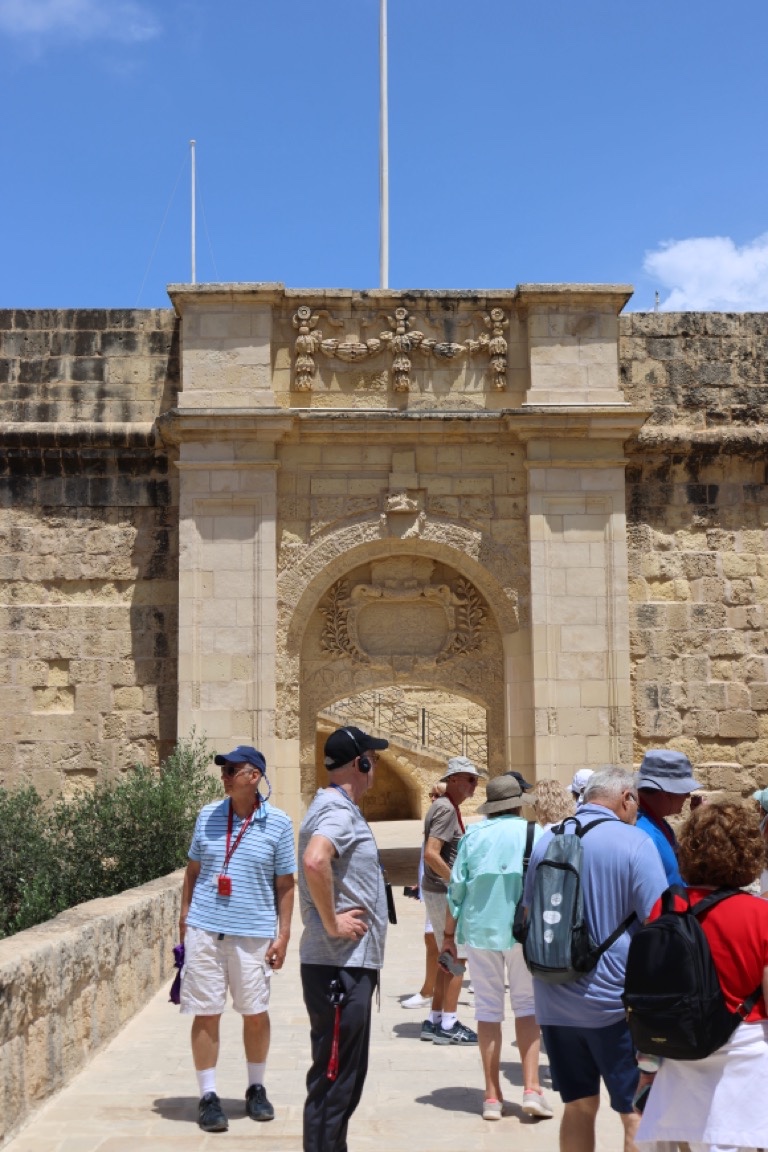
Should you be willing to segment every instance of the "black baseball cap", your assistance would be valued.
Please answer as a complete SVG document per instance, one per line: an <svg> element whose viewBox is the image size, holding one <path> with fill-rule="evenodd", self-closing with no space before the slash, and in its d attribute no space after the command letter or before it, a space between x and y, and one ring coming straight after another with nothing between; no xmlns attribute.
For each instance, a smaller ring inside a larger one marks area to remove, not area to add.
<svg viewBox="0 0 768 1152"><path fill-rule="evenodd" d="M330 734L325 743L324 750L324 765L329 771L343 766L369 751L388 749L389 743L386 739L370 736L357 727L340 728Z"/></svg>
<svg viewBox="0 0 768 1152"><path fill-rule="evenodd" d="M533 785L526 781L520 772L514 771L510 771L505 774L514 777L518 782L522 791L524 792L532 789Z"/></svg>

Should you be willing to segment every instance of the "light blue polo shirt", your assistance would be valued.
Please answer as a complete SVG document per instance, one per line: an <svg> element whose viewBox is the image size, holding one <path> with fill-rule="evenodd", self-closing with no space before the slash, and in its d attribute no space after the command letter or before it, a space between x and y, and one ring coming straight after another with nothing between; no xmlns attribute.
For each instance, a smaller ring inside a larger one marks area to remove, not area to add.
<svg viewBox="0 0 768 1152"><path fill-rule="evenodd" d="M649 837L636 827L621 822L612 811L596 803L585 803L578 810L577 819L583 826L608 816L608 821L590 831L583 839L582 882L586 922L593 940L601 944L633 911L638 918L602 956L594 970L573 983L557 985L545 983L534 977L535 1015L539 1024L594 1028L604 1027L623 1019L625 1014L621 1000L630 937L648 916L654 904L668 884L657 849ZM530 907L536 869L552 837L548 830L534 846L524 892L525 905Z"/></svg>
<svg viewBox="0 0 768 1152"><path fill-rule="evenodd" d="M223 897L218 894L217 879L222 870L225 857L230 799L226 798L204 807L198 815L188 856L202 866L194 888L187 919L187 925L227 935L274 939L277 927L274 881L275 876L293 874L296 870L293 828L289 817L281 810L264 801L252 818L229 863L227 872L232 882L232 895ZM232 845L245 821L233 813Z"/></svg>

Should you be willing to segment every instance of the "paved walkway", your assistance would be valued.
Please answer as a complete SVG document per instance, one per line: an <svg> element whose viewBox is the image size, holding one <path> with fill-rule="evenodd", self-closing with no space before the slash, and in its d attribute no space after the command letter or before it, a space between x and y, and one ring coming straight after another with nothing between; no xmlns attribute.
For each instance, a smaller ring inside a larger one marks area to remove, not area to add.
<svg viewBox="0 0 768 1152"><path fill-rule="evenodd" d="M271 1014L273 1034L265 1086L278 1114L272 1123L255 1124L244 1116L245 1070L237 1016L229 1009L223 1018L218 1090L231 1124L227 1134L204 1134L196 1126L197 1094L189 1047L189 1023L169 1001L165 987L66 1088L44 1105L3 1152L174 1152L216 1149L300 1150L304 1082L309 1052L308 1024L302 1000L298 971L299 923L296 919L286 968L273 978ZM419 988L423 975L423 909L418 902L402 897L402 883L412 883L418 856L418 845L419 824L378 825L375 831L396 888L398 925L390 926L379 1013L374 1010L370 1067L363 1100L349 1127L351 1152L480 1152L492 1148L504 1152L557 1152L560 1099L547 1090L556 1111L555 1120L532 1120L521 1113L521 1070L511 1020L505 1021L502 1072L506 1101L504 1119L496 1124L481 1119L482 1081L478 1050L436 1046L419 1042L421 1013L401 1009L400 999ZM622 1125L604 1100L599 1119L597 1152L621 1152ZM469 1024L473 1019L473 998L465 985L460 1004L460 1017Z"/></svg>

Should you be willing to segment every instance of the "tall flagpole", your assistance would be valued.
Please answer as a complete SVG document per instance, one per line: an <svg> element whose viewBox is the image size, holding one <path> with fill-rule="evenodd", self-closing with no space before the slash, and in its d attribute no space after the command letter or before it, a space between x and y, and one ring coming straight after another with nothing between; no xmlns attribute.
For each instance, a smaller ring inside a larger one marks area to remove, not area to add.
<svg viewBox="0 0 768 1152"><path fill-rule="evenodd" d="M195 154L196 140L190 140L191 160L191 283L196 285L196 158Z"/></svg>
<svg viewBox="0 0 768 1152"><path fill-rule="evenodd" d="M380 288L385 289L389 287L389 198L388 175L388 104L387 81L387 0L380 0L380 279Z"/></svg>

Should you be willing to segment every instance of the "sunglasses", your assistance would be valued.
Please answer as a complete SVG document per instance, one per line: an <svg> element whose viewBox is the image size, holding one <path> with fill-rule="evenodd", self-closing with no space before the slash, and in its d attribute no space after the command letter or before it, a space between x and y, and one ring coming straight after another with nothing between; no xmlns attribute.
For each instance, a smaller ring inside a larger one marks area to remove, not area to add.
<svg viewBox="0 0 768 1152"><path fill-rule="evenodd" d="M240 766L231 764L221 765L221 774L228 778L233 778L244 772L255 770L248 765Z"/></svg>

